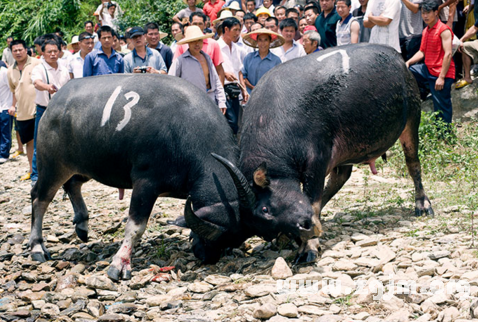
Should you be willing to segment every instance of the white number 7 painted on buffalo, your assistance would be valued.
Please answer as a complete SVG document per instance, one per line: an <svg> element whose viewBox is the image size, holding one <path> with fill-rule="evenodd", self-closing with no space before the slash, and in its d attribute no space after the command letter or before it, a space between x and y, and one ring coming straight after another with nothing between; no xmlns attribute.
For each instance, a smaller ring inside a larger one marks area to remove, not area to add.
<svg viewBox="0 0 478 322"><path fill-rule="evenodd" d="M125 94L125 98L128 100L132 99L132 101L127 104L123 107L125 114L123 120L119 122L116 128L116 131L121 131L129 122L131 118L131 108L137 104L140 100L140 96L135 92L131 91ZM122 89L121 86L118 86L113 93L107 102L103 111L101 123L101 128L109 121L111 114L113 106Z"/></svg>
<svg viewBox="0 0 478 322"><path fill-rule="evenodd" d="M350 64L350 58L346 51L341 49L340 49L333 52L323 55L316 59L319 61L319 62L330 56L337 54L340 54L342 57L342 67L344 71L344 73L348 73L349 72Z"/></svg>

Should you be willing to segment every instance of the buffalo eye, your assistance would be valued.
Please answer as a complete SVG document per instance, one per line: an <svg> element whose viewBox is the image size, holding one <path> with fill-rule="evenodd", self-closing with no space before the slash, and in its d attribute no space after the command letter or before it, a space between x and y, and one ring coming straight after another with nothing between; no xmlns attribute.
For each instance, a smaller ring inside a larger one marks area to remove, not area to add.
<svg viewBox="0 0 478 322"><path fill-rule="evenodd" d="M263 207L262 209L262 213L264 214L268 214L269 213L269 209L267 207Z"/></svg>

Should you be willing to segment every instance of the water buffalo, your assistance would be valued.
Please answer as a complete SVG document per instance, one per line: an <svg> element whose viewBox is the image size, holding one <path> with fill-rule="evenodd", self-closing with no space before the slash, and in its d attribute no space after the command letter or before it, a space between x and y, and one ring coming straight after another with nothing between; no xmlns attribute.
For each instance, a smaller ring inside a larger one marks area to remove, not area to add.
<svg viewBox="0 0 478 322"><path fill-rule="evenodd" d="M81 187L84 182L93 179L106 185L123 189L133 189L124 241L112 262L107 274L114 280L131 278L131 256L134 244L143 234L156 199L161 194L182 198L190 196L186 204L185 218L187 225L192 229L193 249L196 256L206 262L214 262L219 259L221 250L227 247L238 247L246 238L239 214L238 193L226 169L209 154L215 152L225 156L235 164L238 159L238 147L231 131L219 109L203 92L188 82L176 77L151 75L110 75L73 80L61 89L53 98L40 123L37 144L39 178L31 193L33 210L30 246L33 260L44 261L51 256L43 243L42 232L43 215L58 189L63 185L73 205L75 230L79 238L86 242L88 235L88 212L81 194Z"/></svg>
<svg viewBox="0 0 478 322"><path fill-rule="evenodd" d="M279 65L266 74L252 92L251 97L243 116L243 126L240 142L240 170L223 158L219 158L234 177L237 187L243 196L244 208L252 209L252 218L246 222L255 234L272 240L279 232L291 235L301 242L299 261L313 261L318 255L318 237L321 233L320 212L325 205L339 190L350 177L353 164L368 163L374 171L374 160L384 154L399 138L403 148L408 169L415 186L416 216L426 212L433 216L433 210L422 186L420 162L418 156L418 129L420 121L420 99L416 82L397 52L392 48L378 45L361 44L333 48ZM329 178L324 189L325 179L329 174Z"/></svg>

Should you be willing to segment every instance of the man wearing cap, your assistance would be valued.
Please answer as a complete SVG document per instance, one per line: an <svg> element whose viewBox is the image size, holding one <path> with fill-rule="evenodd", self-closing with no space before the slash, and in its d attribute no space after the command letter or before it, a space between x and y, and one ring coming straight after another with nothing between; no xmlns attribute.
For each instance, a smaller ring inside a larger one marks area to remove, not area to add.
<svg viewBox="0 0 478 322"><path fill-rule="evenodd" d="M212 60L215 67L216 71L219 76L221 83L224 83L224 70L222 64L224 60L219 46L215 40L210 37L203 38L203 46L202 51L206 53ZM190 23L195 26L199 27L202 32L205 28L206 18L205 14L201 13L193 13L190 17ZM175 51L173 60L177 59L181 55L188 50L188 45L180 45L178 41L178 45L176 51Z"/></svg>
<svg viewBox="0 0 478 322"><path fill-rule="evenodd" d="M258 48L258 51L249 53L244 59L243 67L239 73L239 77L241 85L247 88L248 93L250 93L263 75L275 66L281 63L281 59L270 51L270 48L280 47L284 43L284 39L282 36L267 29L263 28L249 33L244 36L243 40L245 44L251 47Z"/></svg>
<svg viewBox="0 0 478 322"><path fill-rule="evenodd" d="M232 17L224 19L221 26L224 32L218 41L224 60L223 66L225 73L225 82L224 89L226 94L227 106L226 116L234 134L237 134L239 126L238 124L240 113L240 107L239 96L242 92L244 102L247 102L249 96L245 88L241 88L239 84L239 73L245 55L241 48L236 43L240 36L241 30L241 24L237 18Z"/></svg>
<svg viewBox="0 0 478 322"><path fill-rule="evenodd" d="M8 75L9 86L13 94L13 100L12 105L8 111L11 116L17 115L17 122L18 130L22 143L26 145L27 156L29 163L29 172L20 178L26 180L30 179L32 170L33 148L33 142L35 126L35 102L36 92L30 77L34 67L41 64L41 60L28 56L26 44L24 40L13 40L10 46L15 62L8 70Z"/></svg>
<svg viewBox="0 0 478 322"><path fill-rule="evenodd" d="M93 49L94 45L94 36L90 33L84 32L79 35L79 45L80 49L77 53L73 55L69 62L68 70L70 74L70 78L83 78L83 68L86 55L90 53Z"/></svg>
<svg viewBox="0 0 478 322"><path fill-rule="evenodd" d="M321 43L318 45L325 49L336 46L337 45L336 34L336 25L341 19L336 10L334 4L335 0L321 0L320 5L322 10L321 14L317 17L315 22L315 26L321 38Z"/></svg>
<svg viewBox="0 0 478 322"><path fill-rule="evenodd" d="M173 18L174 23L175 22L186 24L191 14L195 12L201 12L202 14L203 10L202 9L197 7L197 5L202 1L200 0L183 0L183 1L188 7L179 11Z"/></svg>
<svg viewBox="0 0 478 322"><path fill-rule="evenodd" d="M221 10L225 3L224 1L220 0L211 0L204 4L203 10L204 14L210 17L211 21L213 21L217 19L217 15L220 10Z"/></svg>
<svg viewBox="0 0 478 322"><path fill-rule="evenodd" d="M174 55L170 47L162 43L161 40L167 36L167 33L161 32L159 30L159 26L155 23L151 22L146 24L144 28L146 39L147 44L149 48L154 49L160 53L162 57L168 71L171 65Z"/></svg>
<svg viewBox="0 0 478 322"><path fill-rule="evenodd" d="M124 73L124 64L123 57L112 48L113 44L113 37L116 33L108 26L103 26L98 29L98 33L101 45L99 49L95 49L90 53L86 55L84 64L83 77L117 73Z"/></svg>
<svg viewBox="0 0 478 322"><path fill-rule="evenodd" d="M262 7L258 9L255 14L256 15L258 20L256 21L260 23L264 26L267 19L267 18L271 17L271 15L268 9L264 7Z"/></svg>
<svg viewBox="0 0 478 322"><path fill-rule="evenodd" d="M73 36L71 41L72 42L68 44L67 49L73 53L71 54L75 54L80 50L79 43L79 37L77 36Z"/></svg>
<svg viewBox="0 0 478 322"><path fill-rule="evenodd" d="M139 27L134 27L129 31L134 45L134 49L124 57L124 67L125 73L142 73L167 74L167 69L163 59L159 52L146 46L146 37L143 28Z"/></svg>
<svg viewBox="0 0 478 322"><path fill-rule="evenodd" d="M199 88L205 91L210 98L219 106L224 115L226 111L226 99L223 86L215 69L211 58L202 50L203 46L203 40L212 37L212 33L208 34L204 34L198 26L191 26L186 29L185 38L178 42L178 45L187 44L189 48L180 56L174 61L169 71L169 75L180 77L187 80Z"/></svg>

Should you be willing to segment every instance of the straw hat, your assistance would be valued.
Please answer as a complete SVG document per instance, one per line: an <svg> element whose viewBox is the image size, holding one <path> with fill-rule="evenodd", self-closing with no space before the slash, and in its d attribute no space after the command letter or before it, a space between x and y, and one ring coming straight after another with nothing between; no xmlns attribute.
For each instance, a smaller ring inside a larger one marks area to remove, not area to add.
<svg viewBox="0 0 478 322"><path fill-rule="evenodd" d="M168 36L168 33L163 32L159 31L159 40L160 40Z"/></svg>
<svg viewBox="0 0 478 322"><path fill-rule="evenodd" d="M264 7L262 7L258 9L255 14L257 17L261 14L267 14L270 18L271 16L270 11L266 8Z"/></svg>
<svg viewBox="0 0 478 322"><path fill-rule="evenodd" d="M192 42L199 40L208 38L212 38L214 35L213 33L205 34L204 34L198 26L193 26L188 27L185 32L185 38L184 38L176 43L180 45Z"/></svg>
<svg viewBox="0 0 478 322"><path fill-rule="evenodd" d="M196 5L198 5L201 1L202 0L196 0ZM187 5L188 5L188 1L187 0L183 0L183 2Z"/></svg>
<svg viewBox="0 0 478 322"><path fill-rule="evenodd" d="M219 22L227 18L232 18L233 16L232 12L228 10L223 10L218 18L212 22L213 24L214 25Z"/></svg>
<svg viewBox="0 0 478 322"><path fill-rule="evenodd" d="M285 41L283 37L279 34L267 29L263 28L260 29L246 34L243 38L243 42L247 45L251 47L258 48L257 41L258 36L263 34L270 35L271 37L271 41L270 48L274 48L279 47L283 45Z"/></svg>
<svg viewBox="0 0 478 322"><path fill-rule="evenodd" d="M238 2L234 1L227 7L225 7L220 10L219 10L217 15L220 16L223 11L226 10L233 10L235 11L242 10Z"/></svg>
<svg viewBox="0 0 478 322"><path fill-rule="evenodd" d="M79 43L79 37L77 36L73 36L70 44L67 45L67 49L69 50L73 50L73 44Z"/></svg>

